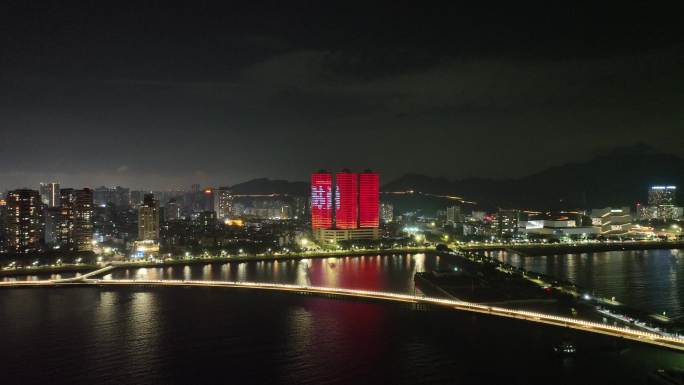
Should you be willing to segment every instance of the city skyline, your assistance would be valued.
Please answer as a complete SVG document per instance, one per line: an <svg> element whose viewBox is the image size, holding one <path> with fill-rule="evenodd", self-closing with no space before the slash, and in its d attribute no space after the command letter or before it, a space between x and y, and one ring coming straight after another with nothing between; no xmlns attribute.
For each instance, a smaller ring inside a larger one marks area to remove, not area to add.
<svg viewBox="0 0 684 385"><path fill-rule="evenodd" d="M415 174L408 171L394 177L384 177L385 184L391 184L403 178L417 175L441 180L443 182L457 182L482 181L503 182L533 178L544 173L558 173L578 165L583 165L587 171L608 167L608 171L612 174L618 174L626 172L619 164L625 161L632 163L636 160L645 162L638 167L646 171L637 178L637 182L644 186L668 183L682 183L684 176L680 171L684 162L684 158L672 154L659 152L655 149L643 143L639 143L633 146L615 147L590 158L578 158L574 161L557 166L546 168L535 174L530 174L520 178L488 178L480 177L459 179L447 178L434 172L428 172L424 174ZM156 184L149 182L139 184L126 184L127 178L120 175L108 177L100 174L96 179L83 179L83 184L68 182L76 180L72 177L62 175L65 179L61 179L54 174L48 175L43 179L36 179L35 183L30 179L19 179L13 184L12 179L0 179L0 192L15 189L27 188L32 189L42 184L55 183L60 183L65 186L80 186L95 189L102 187L112 188L123 186L131 190L148 192L155 191L183 191L195 185L205 187L228 187L261 180L277 182L283 182L306 183L311 165L305 170L306 178L288 180L281 176L264 175L251 179L228 181L219 177L205 174L200 177L194 176L189 179L179 176L177 185ZM326 168L333 170L341 170L348 169L350 165L345 165L336 169L325 163ZM455 190L449 192L459 194L464 193ZM317 166L324 166L320 162ZM607 160L607 164L601 163Z"/></svg>
<svg viewBox="0 0 684 385"><path fill-rule="evenodd" d="M523 3L373 1L81 2L11 0L0 4L0 366L7 383L239 384L612 384L682 383L684 342L684 34L680 32L684 4L573 2Z"/></svg>

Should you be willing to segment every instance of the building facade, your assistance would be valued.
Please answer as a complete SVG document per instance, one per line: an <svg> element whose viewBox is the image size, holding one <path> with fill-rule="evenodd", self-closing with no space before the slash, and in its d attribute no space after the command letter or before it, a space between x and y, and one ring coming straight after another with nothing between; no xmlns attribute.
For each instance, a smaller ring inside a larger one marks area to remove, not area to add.
<svg viewBox="0 0 684 385"><path fill-rule="evenodd" d="M160 219L159 202L155 200L153 194L146 194L143 199L143 202L138 209L138 239L142 241L155 241L159 240L159 223Z"/></svg>
<svg viewBox="0 0 684 385"><path fill-rule="evenodd" d="M94 210L93 195L93 190L89 189L73 189L69 188L60 190L60 197L61 201L60 212L60 223L58 227L57 234L60 246L69 250L80 251L92 251L93 247L92 243L93 237L93 214Z"/></svg>
<svg viewBox="0 0 684 385"><path fill-rule="evenodd" d="M221 187L216 190L216 197L215 202L216 206L215 210L216 212L217 218L224 219L230 218L232 216L233 198L232 193L228 187Z"/></svg>
<svg viewBox="0 0 684 385"><path fill-rule="evenodd" d="M39 192L35 190L23 189L8 191L6 198L6 215L5 222L7 248L10 253L27 253L40 251L43 226L42 205L41 197Z"/></svg>
<svg viewBox="0 0 684 385"><path fill-rule="evenodd" d="M381 221L386 224L392 222L394 218L394 208L392 204L390 203L381 203L380 207L380 211Z"/></svg>
<svg viewBox="0 0 684 385"><path fill-rule="evenodd" d="M359 174L359 228L379 228L379 174L366 169L363 173Z"/></svg>
<svg viewBox="0 0 684 385"><path fill-rule="evenodd" d="M334 242L342 240L367 239L379 239L379 177L377 173L368 171L358 174L345 170L336 174L334 184L332 174L325 172L313 173L311 179L311 221L314 238L321 242Z"/></svg>
<svg viewBox="0 0 684 385"><path fill-rule="evenodd" d="M463 222L463 217L461 213L461 209L460 206L453 205L455 206L450 206L446 208L446 220L447 224L454 225L459 222Z"/></svg>
<svg viewBox="0 0 684 385"><path fill-rule="evenodd" d="M603 235L623 235L629 233L633 226L631 213L629 207L615 208L607 207L600 209L591 209L590 216L593 226L601 227L600 233Z"/></svg>
<svg viewBox="0 0 684 385"><path fill-rule="evenodd" d="M520 219L521 214L519 210L512 209L508 210L504 209L499 209L496 217L497 221L497 234L499 238L509 239L514 237L518 235L518 227Z"/></svg>
<svg viewBox="0 0 684 385"><path fill-rule="evenodd" d="M358 202L357 175L347 170L335 174L335 227L338 229L352 229L357 228Z"/></svg>
<svg viewBox="0 0 684 385"><path fill-rule="evenodd" d="M667 221L665 220L679 220L682 216L682 209L676 206L676 191L677 187L671 185L669 186L653 186L649 189L648 196L648 206L640 207L638 215L642 219Z"/></svg>
<svg viewBox="0 0 684 385"><path fill-rule="evenodd" d="M50 183L40 183L40 194L42 203L48 207L56 207L60 206L60 187L59 183L52 182Z"/></svg>
<svg viewBox="0 0 684 385"><path fill-rule="evenodd" d="M320 171L311 175L311 225L313 230L320 229L329 229L333 228L333 182L332 174L324 171Z"/></svg>

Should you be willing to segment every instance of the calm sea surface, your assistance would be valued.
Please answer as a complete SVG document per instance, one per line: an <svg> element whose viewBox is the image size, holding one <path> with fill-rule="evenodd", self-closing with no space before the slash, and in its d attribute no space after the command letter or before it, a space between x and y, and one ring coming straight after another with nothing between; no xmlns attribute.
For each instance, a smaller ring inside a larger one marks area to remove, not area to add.
<svg viewBox="0 0 684 385"><path fill-rule="evenodd" d="M606 297L615 297L618 301L637 308L677 316L684 316L684 250L645 250L643 251L621 251L527 257L505 252L497 252L490 254L495 258L515 266L569 280L596 294Z"/></svg>
<svg viewBox="0 0 684 385"><path fill-rule="evenodd" d="M258 384L272 383L291 384L440 384L505 383L510 384L645 383L649 371L664 367L684 367L683 354L628 343L607 337L453 311L416 308L410 305L322 298L281 293L201 288L63 288L0 290L0 364L3 380L21 383L61 383L196 384L221 383ZM356 257L279 262L255 262L236 264L215 264L115 271L110 277L210 279L279 282L413 292L413 272L450 266L445 257L410 255ZM552 347L567 339L579 348L576 357L566 359L552 355ZM646 283L638 290L650 290Z"/></svg>

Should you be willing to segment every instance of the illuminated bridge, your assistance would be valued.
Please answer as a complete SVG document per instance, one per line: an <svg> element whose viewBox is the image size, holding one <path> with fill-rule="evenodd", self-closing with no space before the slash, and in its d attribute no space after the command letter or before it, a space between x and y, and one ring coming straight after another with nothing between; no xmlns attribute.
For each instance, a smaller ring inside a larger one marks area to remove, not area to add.
<svg viewBox="0 0 684 385"><path fill-rule="evenodd" d="M193 287L235 288L278 291L350 298L357 298L408 303L434 305L459 310L546 324L612 336L677 350L684 351L684 338L677 336L637 330L595 322L529 311L517 310L485 305L462 301L386 292L338 288L297 285L250 282L183 280L144 280L122 279L90 279L90 277L107 272L115 267L109 266L86 275L75 278L57 280L0 282L0 288L7 287L53 287L76 286L97 286L101 287L112 286Z"/></svg>

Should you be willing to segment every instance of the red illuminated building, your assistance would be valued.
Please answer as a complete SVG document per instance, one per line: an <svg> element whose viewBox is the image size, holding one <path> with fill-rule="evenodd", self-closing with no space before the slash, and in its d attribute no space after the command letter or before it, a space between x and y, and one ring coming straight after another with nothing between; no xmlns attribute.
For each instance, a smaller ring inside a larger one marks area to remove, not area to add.
<svg viewBox="0 0 684 385"><path fill-rule="evenodd" d="M335 181L332 174L322 171L311 175L311 213L312 231L314 238L324 245L334 245L337 241L368 239L379 239L379 174L367 170L360 174L354 173L348 170L344 170L335 174Z"/></svg>
<svg viewBox="0 0 684 385"><path fill-rule="evenodd" d="M335 227L338 229L354 229L358 227L357 222L358 205L357 184L357 174L353 173L348 170L336 173L335 180L336 189L335 192Z"/></svg>
<svg viewBox="0 0 684 385"><path fill-rule="evenodd" d="M379 177L378 173L372 172L367 170L360 174L359 175L359 228L379 228Z"/></svg>
<svg viewBox="0 0 684 385"><path fill-rule="evenodd" d="M331 229L333 226L332 189L333 185L332 174L322 171L311 175L311 209L312 229Z"/></svg>

